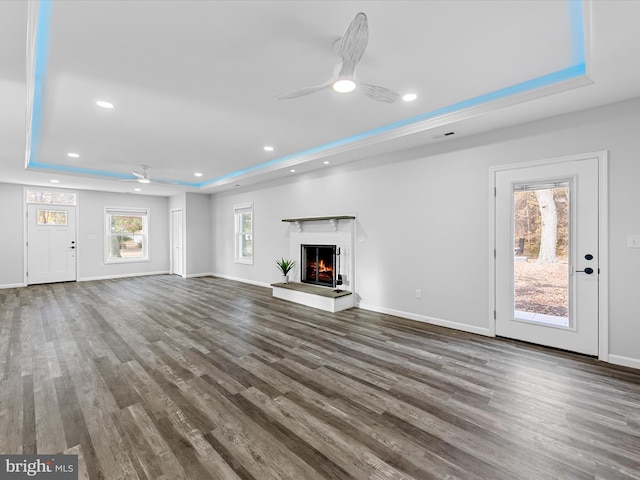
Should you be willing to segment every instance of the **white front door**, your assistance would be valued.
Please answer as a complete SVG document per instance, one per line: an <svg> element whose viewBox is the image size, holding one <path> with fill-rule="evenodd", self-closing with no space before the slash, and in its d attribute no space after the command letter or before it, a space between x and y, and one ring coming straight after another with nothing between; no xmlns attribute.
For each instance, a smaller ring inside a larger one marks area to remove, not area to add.
<svg viewBox="0 0 640 480"><path fill-rule="evenodd" d="M171 266L172 264L171 272L176 275L183 275L183 250L182 241L183 237L182 222L182 210L176 210L171 212L171 246L172 250L171 255Z"/></svg>
<svg viewBox="0 0 640 480"><path fill-rule="evenodd" d="M27 233L27 266L27 284L35 284L74 281L76 280L76 231L75 222L76 211L75 206L28 204Z"/></svg>
<svg viewBox="0 0 640 480"><path fill-rule="evenodd" d="M591 355L598 355L599 313L599 162L598 158L583 158L569 161L501 170L495 172L495 294L496 335Z"/></svg>

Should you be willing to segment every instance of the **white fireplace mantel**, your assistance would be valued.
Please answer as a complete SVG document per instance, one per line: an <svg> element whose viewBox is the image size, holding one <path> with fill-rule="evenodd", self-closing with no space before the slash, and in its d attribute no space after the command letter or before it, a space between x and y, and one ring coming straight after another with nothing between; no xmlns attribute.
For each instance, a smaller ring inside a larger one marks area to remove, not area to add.
<svg viewBox="0 0 640 480"><path fill-rule="evenodd" d="M301 254L302 245L314 244L319 245L335 245L340 252L339 263L339 272L343 281L341 289L353 294L339 299L341 304L339 309L349 308L355 305L356 291L355 248L355 215L328 215L324 216L291 218L281 220L289 224L288 234L289 240L289 258L295 261L299 268L292 270L289 276L291 282L300 282ZM293 301L317 308L324 308L309 300L310 295L305 295L306 298L300 298L298 292L294 292L296 297L291 297L292 293L287 291L287 300ZM333 290L329 287L320 287L316 288ZM277 291L282 292L285 288Z"/></svg>
<svg viewBox="0 0 640 480"><path fill-rule="evenodd" d="M356 217L351 215L333 215L329 216L307 217L294 218L282 219L283 222L287 222L291 223L298 232L301 232L303 227L301 226L306 222L320 222L325 221L330 227L333 231L337 231L338 225L339 220L355 220Z"/></svg>

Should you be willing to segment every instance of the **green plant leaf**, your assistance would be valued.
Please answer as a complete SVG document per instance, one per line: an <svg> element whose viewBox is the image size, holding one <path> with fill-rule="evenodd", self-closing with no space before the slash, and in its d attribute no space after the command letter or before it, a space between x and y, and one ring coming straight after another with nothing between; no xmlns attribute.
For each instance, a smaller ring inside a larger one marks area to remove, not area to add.
<svg viewBox="0 0 640 480"><path fill-rule="evenodd" d="M283 256L281 259L276 261L276 264L282 273L283 275L287 275L290 270L292 269L295 264L295 261L290 259L285 259Z"/></svg>

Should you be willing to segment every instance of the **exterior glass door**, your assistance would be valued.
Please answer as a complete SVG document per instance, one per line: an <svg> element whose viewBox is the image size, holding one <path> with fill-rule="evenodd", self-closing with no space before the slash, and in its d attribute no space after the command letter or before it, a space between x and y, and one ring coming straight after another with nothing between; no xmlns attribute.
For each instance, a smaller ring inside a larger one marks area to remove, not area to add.
<svg viewBox="0 0 640 480"><path fill-rule="evenodd" d="M599 245L599 159L588 158L535 165L516 166L495 172L495 319L496 335L591 355L598 355L599 316Z"/></svg>

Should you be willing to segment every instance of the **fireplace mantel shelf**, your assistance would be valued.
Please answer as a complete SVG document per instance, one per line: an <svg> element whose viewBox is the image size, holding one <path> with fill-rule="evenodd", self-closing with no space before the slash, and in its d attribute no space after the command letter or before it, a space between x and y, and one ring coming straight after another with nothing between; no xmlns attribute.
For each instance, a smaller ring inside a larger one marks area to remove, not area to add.
<svg viewBox="0 0 640 480"><path fill-rule="evenodd" d="M307 217L282 219L282 222L287 222L291 223L296 226L298 231L302 231L302 224L305 222L311 222L326 221L332 226L333 230L337 230L337 225L339 220L353 220L357 217L349 215L335 215L331 216Z"/></svg>
<svg viewBox="0 0 640 480"><path fill-rule="evenodd" d="M283 222L291 222L295 223L302 222L317 221L332 220L355 219L355 216L341 215L337 215L333 216L311 217L292 218L286 219L282 219Z"/></svg>

